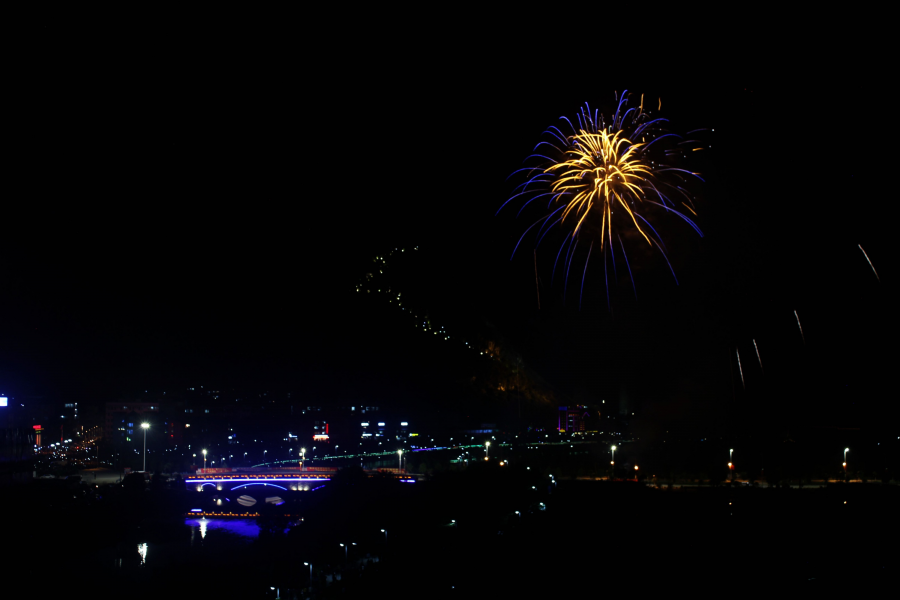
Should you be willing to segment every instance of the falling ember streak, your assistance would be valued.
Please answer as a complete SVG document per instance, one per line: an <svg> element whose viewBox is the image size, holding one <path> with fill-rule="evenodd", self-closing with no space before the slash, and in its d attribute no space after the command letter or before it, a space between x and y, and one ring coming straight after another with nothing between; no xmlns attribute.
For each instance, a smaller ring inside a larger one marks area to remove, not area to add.
<svg viewBox="0 0 900 600"><path fill-rule="evenodd" d="M857 245L863 253L867 261L872 269L874 274L876 275L876 279L880 282L880 278L877 273L877 272L872 264L872 263L864 249L863 249L861 245Z"/></svg>
<svg viewBox="0 0 900 600"><path fill-rule="evenodd" d="M609 296L608 278L607 271L607 265L606 256L604 253L604 273L606 292L607 297L608 311L611 312L611 308Z"/></svg>
<svg viewBox="0 0 900 600"><path fill-rule="evenodd" d="M794 312L801 334L804 343L805 345L805 337L803 333L802 326L799 321L799 317L796 310Z"/></svg>
<svg viewBox="0 0 900 600"><path fill-rule="evenodd" d="M588 255L586 260L581 284L581 288L579 298L579 311L581 310L581 306L583 294L584 278L585 280L586 272L591 253L593 244L592 241L590 246Z"/></svg>
<svg viewBox="0 0 900 600"><path fill-rule="evenodd" d="M741 365L739 353L738 349L736 347L737 363L738 361L739 370L741 377L742 382L742 386L745 391L746 388L744 378Z"/></svg>
<svg viewBox="0 0 900 600"><path fill-rule="evenodd" d="M753 339L753 342L754 346L758 359L760 365L761 371L764 371L761 361L761 359L755 339Z"/></svg>
<svg viewBox="0 0 900 600"><path fill-rule="evenodd" d="M567 288L568 276L571 265L574 259L575 251L577 249L578 239L575 239L575 243L572 247L572 252L569 258L566 273L564 285L564 291L563 302L565 303Z"/></svg>
<svg viewBox="0 0 900 600"><path fill-rule="evenodd" d="M636 287L633 276L630 269L630 265L627 258L627 254L625 252L624 245L622 242L621 237L619 237L620 245L622 248L623 255L626 263L633 286L633 290L635 295L635 299L637 299L636 292ZM618 233L617 236L618 238Z"/></svg>
<svg viewBox="0 0 900 600"><path fill-rule="evenodd" d="M566 246L567 240L571 243L571 239L567 236L564 240L561 246L555 261L554 263L554 267L551 278L551 285L553 284L555 277L555 270L563 247Z"/></svg>

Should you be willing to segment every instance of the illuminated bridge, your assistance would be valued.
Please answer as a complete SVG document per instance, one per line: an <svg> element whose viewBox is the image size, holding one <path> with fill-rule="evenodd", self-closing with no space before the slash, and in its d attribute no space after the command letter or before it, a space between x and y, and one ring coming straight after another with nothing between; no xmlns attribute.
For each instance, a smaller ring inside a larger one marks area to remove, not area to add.
<svg viewBox="0 0 900 600"><path fill-rule="evenodd" d="M231 491L245 489L249 491L258 488L269 488L273 492L277 490L308 491L313 488L321 485L330 480L332 474L318 473L273 473L267 474L236 473L232 474L202 474L185 477L185 482L188 490L200 492L207 491Z"/></svg>
<svg viewBox="0 0 900 600"><path fill-rule="evenodd" d="M278 470L200 469L197 474L185 476L186 490L201 493L191 504L190 513L200 516L254 516L260 505L271 504L278 506L299 499L301 495L324 487L338 469L310 467ZM394 470L368 471L369 477L377 474L392 476L403 483L415 483L419 476Z"/></svg>

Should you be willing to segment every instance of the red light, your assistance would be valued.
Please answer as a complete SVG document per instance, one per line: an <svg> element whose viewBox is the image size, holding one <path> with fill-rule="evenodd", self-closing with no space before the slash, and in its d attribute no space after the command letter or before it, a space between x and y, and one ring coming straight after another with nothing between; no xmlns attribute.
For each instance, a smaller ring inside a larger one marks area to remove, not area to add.
<svg viewBox="0 0 900 600"><path fill-rule="evenodd" d="M41 425L35 425L34 424L33 429L41 429Z"/></svg>

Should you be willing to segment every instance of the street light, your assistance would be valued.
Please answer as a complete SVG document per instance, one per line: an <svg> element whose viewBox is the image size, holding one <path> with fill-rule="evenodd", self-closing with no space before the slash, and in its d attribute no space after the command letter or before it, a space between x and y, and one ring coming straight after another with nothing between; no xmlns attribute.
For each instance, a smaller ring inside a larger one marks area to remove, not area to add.
<svg viewBox="0 0 900 600"><path fill-rule="evenodd" d="M207 450L203 448L202 452L204 457L204 469L206 469L207 454Z"/></svg>
<svg viewBox="0 0 900 600"><path fill-rule="evenodd" d="M385 529L381 529L380 531L385 534L385 542L387 542L387 531Z"/></svg>
<svg viewBox="0 0 900 600"><path fill-rule="evenodd" d="M485 444L485 458L486 460L489 459L489 453L490 441L486 441Z"/></svg>
<svg viewBox="0 0 900 600"><path fill-rule="evenodd" d="M728 467L729 465L731 479L732 481L734 480L733 459L733 449L729 449L729 460Z"/></svg>
<svg viewBox="0 0 900 600"><path fill-rule="evenodd" d="M144 447L143 451L144 455L143 460L143 471L146 472L146 436L147 430L150 426L149 423L143 422L145 423L141 423L141 427L144 431Z"/></svg>
<svg viewBox="0 0 900 600"><path fill-rule="evenodd" d="M347 551L348 549L346 545L342 543L339 545L345 549L345 561L347 561Z"/></svg>
<svg viewBox="0 0 900 600"><path fill-rule="evenodd" d="M847 466L846 459L847 453L849 452L849 448L845 448L844 453L843 467L846 475L846 464Z"/></svg>
<svg viewBox="0 0 900 600"><path fill-rule="evenodd" d="M398 451L398 472L399 474L402 470L402 456L403 450L401 449L399 450Z"/></svg>
<svg viewBox="0 0 900 600"><path fill-rule="evenodd" d="M309 576L310 586L311 588L312 578L312 564L307 562L302 563L305 565L308 565L310 568L310 574Z"/></svg>
<svg viewBox="0 0 900 600"><path fill-rule="evenodd" d="M636 464L634 467L635 473L635 480L637 483L638 479L638 472L639 468Z"/></svg>

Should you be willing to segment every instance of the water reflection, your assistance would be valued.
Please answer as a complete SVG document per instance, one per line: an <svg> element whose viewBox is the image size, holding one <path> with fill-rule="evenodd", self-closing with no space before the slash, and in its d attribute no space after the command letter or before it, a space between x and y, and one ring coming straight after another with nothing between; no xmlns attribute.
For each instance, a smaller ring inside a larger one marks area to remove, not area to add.
<svg viewBox="0 0 900 600"><path fill-rule="evenodd" d="M86 564L99 564L112 565L113 569L130 572L134 576L147 577L156 569L193 560L200 553L207 557L213 557L217 560L226 560L250 546L250 542L259 537L260 530L254 519L227 519L185 518L183 528L176 533L172 528L154 541L138 538L131 541L115 543L85 557ZM218 533L210 536L214 530Z"/></svg>
<svg viewBox="0 0 900 600"><path fill-rule="evenodd" d="M203 518L199 519L187 518L185 524L192 527L194 531L199 530L202 540L206 537L207 532L213 530L219 530L231 533L247 538L257 538L259 535L259 527L254 519L209 519Z"/></svg>

